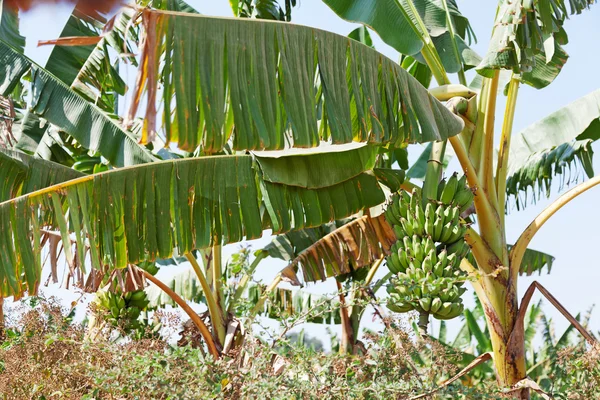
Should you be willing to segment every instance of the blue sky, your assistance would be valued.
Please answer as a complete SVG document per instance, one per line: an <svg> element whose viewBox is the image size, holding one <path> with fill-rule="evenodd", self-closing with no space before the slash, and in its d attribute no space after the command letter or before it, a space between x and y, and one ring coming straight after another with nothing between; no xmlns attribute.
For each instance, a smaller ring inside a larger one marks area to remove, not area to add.
<svg viewBox="0 0 600 400"><path fill-rule="evenodd" d="M563 209L546 224L532 241L531 247L551 254L557 258L551 274L522 278L519 283L520 294L536 278L569 310L574 313L587 310L592 304L600 302L600 292L597 288L600 281L600 267L595 247L600 245L600 214L597 210L600 200L600 187L581 196ZM565 47L571 57L558 78L549 88L538 90L525 86L520 91L514 127L515 133L551 112L600 87L600 75L597 71L600 61L597 40L600 35L600 6L593 6L591 10L581 15L572 17L565 25L571 42ZM51 47L36 48L37 40L57 38L70 12L69 6L48 7L44 6L22 15L22 31L28 38L27 54L43 65ZM299 6L293 10L293 23L312 26L346 35L357 26L340 19L319 0L299 0ZM459 8L469 19L480 41L472 47L480 54L485 53L493 24L496 2L489 0L458 0ZM508 242L513 243L528 224L551 201L544 199L520 212L513 210L507 218ZM231 16L228 0L189 0L190 4L206 15ZM268 282L283 265L278 261L264 263L258 277ZM545 301L545 309L553 318L558 332L564 330L569 324ZM375 47L392 59L397 60L398 54L374 35ZM316 292L332 292L336 286L331 282L310 286L308 290ZM595 331L600 330L600 311L593 313L591 325ZM323 338L324 331L323 327L308 327L308 332ZM371 315L366 315L365 326L379 327L371 322ZM257 249L268 242L268 237L253 244ZM422 149L416 145L410 156L415 158ZM499 107L503 107L505 100L503 95L499 97ZM600 163L596 160L594 164L596 172L600 173ZM499 129L502 120L501 113L496 121ZM450 168L458 169L458 163L452 162ZM466 295L467 305L472 303L471 296ZM600 152L599 146L595 145L593 150ZM453 321L454 328L461 322ZM229 246L232 252L237 246ZM534 301L540 298L536 294Z"/></svg>

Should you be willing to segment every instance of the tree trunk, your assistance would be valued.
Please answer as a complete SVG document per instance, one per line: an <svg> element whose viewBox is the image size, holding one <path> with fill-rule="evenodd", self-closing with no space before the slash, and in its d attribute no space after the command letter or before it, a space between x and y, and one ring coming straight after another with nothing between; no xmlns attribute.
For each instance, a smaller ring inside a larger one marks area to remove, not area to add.
<svg viewBox="0 0 600 400"><path fill-rule="evenodd" d="M516 324L518 313L518 305L516 293L516 285L509 285L499 293L492 290L490 294L491 304L495 305L495 311L484 305L487 324L490 332L490 339L492 344L494 357L493 358L496 371L497 382L502 387L507 388L511 388L520 381L526 378L525 342L522 336L511 340L511 336ZM529 392L525 388L524 390L512 392L515 398L522 399L529 399ZM498 307L494 299L504 300L504 307ZM506 275L500 274L495 280L499 279L505 281Z"/></svg>

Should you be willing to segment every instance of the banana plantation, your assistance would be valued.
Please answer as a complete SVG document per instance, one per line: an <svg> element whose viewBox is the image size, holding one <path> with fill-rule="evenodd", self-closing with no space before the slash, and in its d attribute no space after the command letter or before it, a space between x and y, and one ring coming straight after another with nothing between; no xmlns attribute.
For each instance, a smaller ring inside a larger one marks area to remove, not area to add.
<svg viewBox="0 0 600 400"><path fill-rule="evenodd" d="M600 138L600 92L591 73L565 86L564 97L549 103L545 87L559 83L571 48L595 54L592 19L600 17L593 0L509 0L472 2L453 0L237 0L224 1L140 0L127 4L81 0L68 2L0 0L0 391L3 399L291 399L599 399L600 393L600 346L592 325L596 296L577 287L584 274L562 283L566 291L549 290L544 286L558 247L531 248L532 240L557 213L578 213L581 226L600 223L595 207L579 211L569 203L600 183L594 174L593 143ZM541 115L542 119L520 130L516 114ZM569 43L568 30L588 30L587 42ZM295 23L298 15L309 16L314 28ZM568 104L568 91L590 93ZM557 237L569 234L557 224L547 224ZM576 296L580 309L562 305ZM58 10L67 11L65 19L49 17ZM556 331L553 318L564 324Z"/></svg>

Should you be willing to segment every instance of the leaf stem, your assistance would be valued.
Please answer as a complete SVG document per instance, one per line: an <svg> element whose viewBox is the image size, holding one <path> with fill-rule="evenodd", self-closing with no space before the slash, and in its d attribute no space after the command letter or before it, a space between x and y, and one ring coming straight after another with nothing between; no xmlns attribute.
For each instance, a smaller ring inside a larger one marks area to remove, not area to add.
<svg viewBox="0 0 600 400"><path fill-rule="evenodd" d="M457 62L458 62L460 68L458 72L459 82L463 85L467 86L462 59L459 52L458 45L456 39L454 27L453 23L447 4L447 0L442 0L442 4L444 9L446 13L446 18L452 45L452 49Z"/></svg>
<svg viewBox="0 0 600 400"><path fill-rule="evenodd" d="M435 200L437 197L437 189L443 173L443 161L447 141L438 141L433 143L430 158L427 164L426 174L423 186L422 199L423 205L426 205L429 200Z"/></svg>
<svg viewBox="0 0 600 400"><path fill-rule="evenodd" d="M204 273L202 271L195 257L190 253L186 253L185 256L192 266L197 276L207 300L207 305L211 319L211 322L216 333L220 344L223 344L226 336L226 326L222 311L217 303L215 296L211 290Z"/></svg>
<svg viewBox="0 0 600 400"><path fill-rule="evenodd" d="M600 175L581 183L562 195L539 214L529 225L523 232L511 250L510 255L510 266L511 280L516 280L518 275L523 256L529 244L535 235L548 219L549 219L564 206L577 197L600 183Z"/></svg>
<svg viewBox="0 0 600 400"><path fill-rule="evenodd" d="M212 246L212 277L213 285L214 297L218 304L220 311L224 308L225 301L224 297L224 293L222 289L222 246L220 244Z"/></svg>
<svg viewBox="0 0 600 400"><path fill-rule="evenodd" d="M146 271L139 269L143 272L144 277L156 285L177 303L186 313L199 330L207 345L209 351L215 359L219 359L220 355L212 336L207 327L202 320L182 298L161 281Z"/></svg>
<svg viewBox="0 0 600 400"><path fill-rule="evenodd" d="M340 307L340 312L342 324L342 342L340 346L340 353L346 354L353 353L354 345L355 341L354 334L348 310L346 303L342 285L336 280L338 292Z"/></svg>
<svg viewBox="0 0 600 400"><path fill-rule="evenodd" d="M427 28L412 1L413 0L404 0L403 3L407 5L410 13L406 10L400 0L396 0L397 5L403 14L406 20L410 23L411 27L418 37L419 36L424 45L421 51L422 55L439 85L445 85L451 83L441 61L438 53L432 41Z"/></svg>
<svg viewBox="0 0 600 400"><path fill-rule="evenodd" d="M504 208L506 197L506 183L510 146L512 132L518 94L520 80L513 75L509 84L507 103L504 116L496 173L496 190L498 198L498 210L501 224L501 228L505 226L505 213L499 208Z"/></svg>

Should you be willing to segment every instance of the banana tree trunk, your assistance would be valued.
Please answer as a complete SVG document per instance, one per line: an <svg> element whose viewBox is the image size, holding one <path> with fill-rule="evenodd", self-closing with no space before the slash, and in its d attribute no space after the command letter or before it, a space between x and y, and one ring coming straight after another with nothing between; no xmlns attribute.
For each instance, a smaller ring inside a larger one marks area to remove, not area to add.
<svg viewBox="0 0 600 400"><path fill-rule="evenodd" d="M486 287L488 302L481 298L485 313L494 355L493 359L498 383L502 388L513 388L517 383L526 378L525 346L524 337L513 337L512 334L515 328L518 316L518 303L516 289L516 281L510 281L509 275L501 273L496 277L486 279L482 286ZM525 389L518 392L514 392L515 398L524 399L529 399L529 392Z"/></svg>

